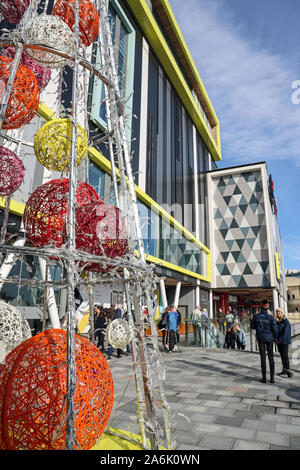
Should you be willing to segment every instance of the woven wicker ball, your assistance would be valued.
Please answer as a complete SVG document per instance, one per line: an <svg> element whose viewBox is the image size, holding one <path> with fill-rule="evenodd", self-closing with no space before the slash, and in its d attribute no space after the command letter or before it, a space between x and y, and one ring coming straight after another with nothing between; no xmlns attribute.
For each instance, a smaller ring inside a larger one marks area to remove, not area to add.
<svg viewBox="0 0 300 470"><path fill-rule="evenodd" d="M10 150L0 145L0 196L8 196L14 193L20 186L23 181L25 172L24 166L22 162L16 154Z"/></svg>
<svg viewBox="0 0 300 470"><path fill-rule="evenodd" d="M0 371L0 449L7 450L64 450L66 446L66 406L67 378L67 339L66 331L58 329L51 329L43 332L25 341L11 352L6 358L5 364ZM108 363L98 348L86 339L75 335L76 347L75 357L76 367L76 387L74 399L75 431L76 449L87 450L92 448L105 430L112 410L114 388L112 376Z"/></svg>
<svg viewBox="0 0 300 470"><path fill-rule="evenodd" d="M69 194L69 179L57 179L46 183L36 189L29 198L26 204L23 217L24 227L27 239L34 246L38 247L51 246L59 248L63 245L66 240L64 236L66 232L66 224L68 220ZM87 204L95 204L100 201L99 197L95 190L87 183L77 182L76 201L78 205L83 207Z"/></svg>
<svg viewBox="0 0 300 470"><path fill-rule="evenodd" d="M101 202L76 207L76 248L91 254L99 256L105 256L111 259L118 257L124 257L128 252L128 239L126 222L124 216L120 213L119 209L109 204L105 204ZM94 263L87 266L86 269L93 271L103 271L102 265Z"/></svg>
<svg viewBox="0 0 300 470"><path fill-rule="evenodd" d="M29 123L36 113L39 105L39 90L36 78L33 72L29 69L21 64L19 64L16 74L8 104L2 128L5 129L15 129L19 128L25 124ZM0 56L0 80L3 80L7 84L13 60L11 58Z"/></svg>
<svg viewBox="0 0 300 470"><path fill-rule="evenodd" d="M0 12L5 20L9 22L10 23L18 24L28 7L30 3L30 0L1 0L0 5Z"/></svg>
<svg viewBox="0 0 300 470"><path fill-rule="evenodd" d="M34 74L36 78L38 87L41 92L48 84L50 80L51 76L51 71L49 68L43 67L34 60L27 54L23 51L21 55L21 61L20 59L21 64L30 69ZM16 47L9 47L4 51L3 55L10 58L14 59L16 51Z"/></svg>
<svg viewBox="0 0 300 470"><path fill-rule="evenodd" d="M84 45L89 46L97 38L99 30L99 18L98 13L96 9L90 0L79 0L79 23L80 39ZM57 0L53 10L52 14L61 17L66 24L74 31L74 21L75 23L74 14L74 0Z"/></svg>
<svg viewBox="0 0 300 470"><path fill-rule="evenodd" d="M72 149L73 123L68 119L58 119L47 122L40 128L36 135L34 143L34 148L36 156L42 165L49 169L49 170L62 172L68 170L70 165L70 160ZM88 146L88 141L87 136L83 128L78 125L77 128L77 145L76 162L78 166L86 157Z"/></svg>
<svg viewBox="0 0 300 470"><path fill-rule="evenodd" d="M131 342L132 338L132 331L130 326L128 322L120 318L121 319L116 319L109 323L106 329L106 342L116 349L120 349L124 350L129 343Z"/></svg>
<svg viewBox="0 0 300 470"><path fill-rule="evenodd" d="M48 47L51 47L69 55L74 55L74 34L64 21L57 16L41 14L33 19L26 31L26 42L30 44L41 44ZM31 48L28 48L28 54L40 64L50 68L59 68L67 64L68 60L56 54Z"/></svg>
<svg viewBox="0 0 300 470"><path fill-rule="evenodd" d="M21 312L15 307L6 303L0 299L0 341L3 341L7 349L12 349L27 339L31 337L31 330L29 324L26 319L22 316Z"/></svg>

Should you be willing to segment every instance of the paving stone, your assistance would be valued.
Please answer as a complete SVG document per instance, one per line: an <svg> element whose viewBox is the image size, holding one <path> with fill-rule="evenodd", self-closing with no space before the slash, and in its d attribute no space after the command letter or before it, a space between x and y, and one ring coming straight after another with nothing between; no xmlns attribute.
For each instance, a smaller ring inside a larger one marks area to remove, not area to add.
<svg viewBox="0 0 300 470"><path fill-rule="evenodd" d="M250 440L237 439L235 442L232 450L269 450L270 446L269 444L261 442L258 442Z"/></svg>
<svg viewBox="0 0 300 470"><path fill-rule="evenodd" d="M291 424L276 423L275 427L275 431L277 432L286 433L290 434L294 436L300 436L300 426L295 425Z"/></svg>
<svg viewBox="0 0 300 470"><path fill-rule="evenodd" d="M251 440L254 438L256 431L251 429L244 429L240 427L239 428L237 427L225 426L223 430L223 435L229 437L235 438L236 439L240 439Z"/></svg>
<svg viewBox="0 0 300 470"><path fill-rule="evenodd" d="M275 400L267 400L264 402L264 406L271 406L277 408L289 408L289 403L287 402L283 402Z"/></svg>
<svg viewBox="0 0 300 470"><path fill-rule="evenodd" d="M228 417L222 416L224 417L218 417L214 422L214 424L219 424L223 425L230 426L240 427L244 420L244 418L236 417L237 416L232 417Z"/></svg>
<svg viewBox="0 0 300 470"><path fill-rule="evenodd" d="M235 418L236 417L239 417L245 419L243 420L248 419L256 420L258 419L258 415L250 411L244 410L239 410L234 413Z"/></svg>
<svg viewBox="0 0 300 470"><path fill-rule="evenodd" d="M289 436L278 432L276 433L272 432L258 431L255 436L255 440L265 442L270 444L284 447L288 447L289 445Z"/></svg>
<svg viewBox="0 0 300 470"><path fill-rule="evenodd" d="M194 427L195 432L196 432L200 434L218 434L218 435L222 434L223 430L223 427L218 425L205 423L198 423L198 425Z"/></svg>
<svg viewBox="0 0 300 470"><path fill-rule="evenodd" d="M201 440L199 444L203 446L212 450L231 450L233 447L235 440L234 438L220 436L219 435L217 439L213 437L207 436L202 439Z"/></svg>
<svg viewBox="0 0 300 470"><path fill-rule="evenodd" d="M274 429L274 423L268 421L254 420L244 420L244 421L241 426L243 428L258 430L263 431L273 431Z"/></svg>
<svg viewBox="0 0 300 470"><path fill-rule="evenodd" d="M295 449L300 450L300 437L298 437L290 436L290 449Z"/></svg>

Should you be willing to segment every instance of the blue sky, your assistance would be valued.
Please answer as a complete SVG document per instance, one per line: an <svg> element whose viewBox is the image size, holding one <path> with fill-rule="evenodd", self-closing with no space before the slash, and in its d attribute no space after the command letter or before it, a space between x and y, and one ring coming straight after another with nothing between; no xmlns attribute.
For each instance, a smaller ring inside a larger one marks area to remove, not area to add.
<svg viewBox="0 0 300 470"><path fill-rule="evenodd" d="M217 166L222 167L265 161L269 172L273 177L278 208L278 217L285 257L285 268L300 269L300 218L299 213L300 191L300 92L291 85L300 78L300 37L299 30L300 0L215 0L169 0L170 4L220 121L222 149L222 162ZM297 104L293 103L293 93L296 100Z"/></svg>

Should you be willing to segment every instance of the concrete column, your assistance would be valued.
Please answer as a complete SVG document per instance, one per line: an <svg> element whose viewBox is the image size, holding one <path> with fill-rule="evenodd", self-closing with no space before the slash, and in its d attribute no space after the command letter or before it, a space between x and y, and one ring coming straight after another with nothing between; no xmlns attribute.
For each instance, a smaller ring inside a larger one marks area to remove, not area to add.
<svg viewBox="0 0 300 470"><path fill-rule="evenodd" d="M168 305L168 303L166 293L164 278L160 278L159 283L160 281L160 292L162 300L164 310L165 309L166 309Z"/></svg>
<svg viewBox="0 0 300 470"><path fill-rule="evenodd" d="M0 283L0 290L2 289L4 282L5 284L5 279L8 277L11 270L15 263L16 259L16 254L14 253L9 253L3 262L0 268L0 278L3 279ZM19 239L13 243L13 246L16 247L20 246L20 247L25 245L25 238L21 238L23 239Z"/></svg>
<svg viewBox="0 0 300 470"><path fill-rule="evenodd" d="M278 299L278 294L276 288L273 288L273 312L275 315L276 310L279 306Z"/></svg>
<svg viewBox="0 0 300 470"><path fill-rule="evenodd" d="M52 325L53 328L57 328L59 329L61 328L57 306L53 287L49 286L47 286L47 304L50 318ZM47 276L46 277L47 269L48 269L45 260L39 257L39 261L42 277L45 282L46 278L51 282L51 279L49 273L49 271Z"/></svg>
<svg viewBox="0 0 300 470"><path fill-rule="evenodd" d="M194 308L195 308L200 305L200 286L198 286L200 285L196 286L195 291L195 304Z"/></svg>
<svg viewBox="0 0 300 470"><path fill-rule="evenodd" d="M213 292L211 288L209 291L209 314L210 318L213 318Z"/></svg>
<svg viewBox="0 0 300 470"><path fill-rule="evenodd" d="M177 282L176 287L174 302L174 306L177 307L178 307L179 300L181 287L181 282Z"/></svg>

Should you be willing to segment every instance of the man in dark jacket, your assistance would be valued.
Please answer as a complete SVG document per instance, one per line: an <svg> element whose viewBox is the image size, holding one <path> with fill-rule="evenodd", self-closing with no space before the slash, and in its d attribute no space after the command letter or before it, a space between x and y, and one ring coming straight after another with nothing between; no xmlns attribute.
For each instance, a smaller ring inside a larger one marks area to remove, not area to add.
<svg viewBox="0 0 300 470"><path fill-rule="evenodd" d="M253 317L250 325L252 329L256 330L256 336L259 348L261 363L262 378L261 382L266 383L266 350L268 355L270 370L270 382L274 384L275 367L273 353L273 344L277 337L277 331L275 319L268 313L269 303L266 299L265 301L264 299L261 312Z"/></svg>

